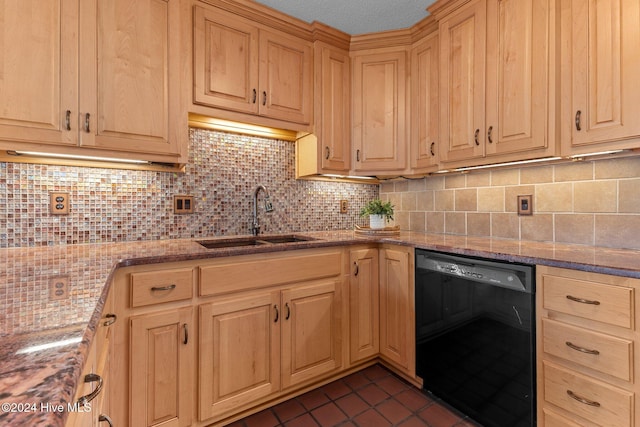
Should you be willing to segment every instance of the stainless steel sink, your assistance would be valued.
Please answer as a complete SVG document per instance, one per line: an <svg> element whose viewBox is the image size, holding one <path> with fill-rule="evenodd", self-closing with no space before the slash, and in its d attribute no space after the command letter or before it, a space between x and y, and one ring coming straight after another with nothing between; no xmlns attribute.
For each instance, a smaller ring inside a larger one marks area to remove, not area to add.
<svg viewBox="0 0 640 427"><path fill-rule="evenodd" d="M197 241L199 244L208 249L231 248L235 247L258 246L277 244L301 242L317 240L317 239L309 237L297 235L273 235L271 236L258 236L223 238Z"/></svg>

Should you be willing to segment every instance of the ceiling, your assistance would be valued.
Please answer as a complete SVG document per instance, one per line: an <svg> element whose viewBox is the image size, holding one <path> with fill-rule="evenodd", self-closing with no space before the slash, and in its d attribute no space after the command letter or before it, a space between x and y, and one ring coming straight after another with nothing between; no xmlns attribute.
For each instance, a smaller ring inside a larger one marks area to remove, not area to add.
<svg viewBox="0 0 640 427"><path fill-rule="evenodd" d="M410 27L428 15L426 8L436 0L313 0L255 0L255 1L307 22L318 21L352 35L383 31Z"/></svg>

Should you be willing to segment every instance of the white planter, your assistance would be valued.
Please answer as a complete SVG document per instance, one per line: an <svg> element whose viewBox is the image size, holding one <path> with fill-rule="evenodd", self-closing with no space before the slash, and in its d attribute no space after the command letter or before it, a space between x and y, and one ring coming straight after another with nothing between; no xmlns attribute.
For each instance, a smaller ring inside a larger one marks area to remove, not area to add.
<svg viewBox="0 0 640 427"><path fill-rule="evenodd" d="M371 230L372 229L384 229L386 221L385 220L385 216L383 215L369 215L369 221Z"/></svg>

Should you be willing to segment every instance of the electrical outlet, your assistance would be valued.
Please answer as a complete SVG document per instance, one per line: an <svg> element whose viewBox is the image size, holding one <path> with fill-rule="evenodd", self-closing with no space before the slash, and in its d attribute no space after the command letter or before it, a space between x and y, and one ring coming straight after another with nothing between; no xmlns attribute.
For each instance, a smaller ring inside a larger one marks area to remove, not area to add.
<svg viewBox="0 0 640 427"><path fill-rule="evenodd" d="M183 195L174 195L174 214L190 214L194 212L194 200L193 196Z"/></svg>
<svg viewBox="0 0 640 427"><path fill-rule="evenodd" d="M532 195L521 195L517 197L517 207L518 215L532 215L533 211L532 202Z"/></svg>
<svg viewBox="0 0 640 427"><path fill-rule="evenodd" d="M50 195L50 213L56 215L65 215L69 214L69 206L70 202L69 197L69 193L63 192L51 192Z"/></svg>
<svg viewBox="0 0 640 427"><path fill-rule="evenodd" d="M346 200L340 200L340 213L347 213L348 209L348 201Z"/></svg>
<svg viewBox="0 0 640 427"><path fill-rule="evenodd" d="M69 278L68 276L57 276L49 278L49 300L59 300L64 299L68 296Z"/></svg>

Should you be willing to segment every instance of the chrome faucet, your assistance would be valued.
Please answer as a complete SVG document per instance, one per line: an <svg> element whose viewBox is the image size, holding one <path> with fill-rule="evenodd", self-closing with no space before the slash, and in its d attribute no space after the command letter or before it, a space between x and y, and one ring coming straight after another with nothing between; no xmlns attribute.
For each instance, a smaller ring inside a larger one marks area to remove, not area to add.
<svg viewBox="0 0 640 427"><path fill-rule="evenodd" d="M257 209L258 201L258 194L261 190L265 193L264 200L264 204L265 212L273 212L273 207L269 197L269 193L267 189L264 185L260 184L255 189L253 193L253 215L251 227L252 235L257 236L260 232L260 225L258 219L258 207Z"/></svg>

